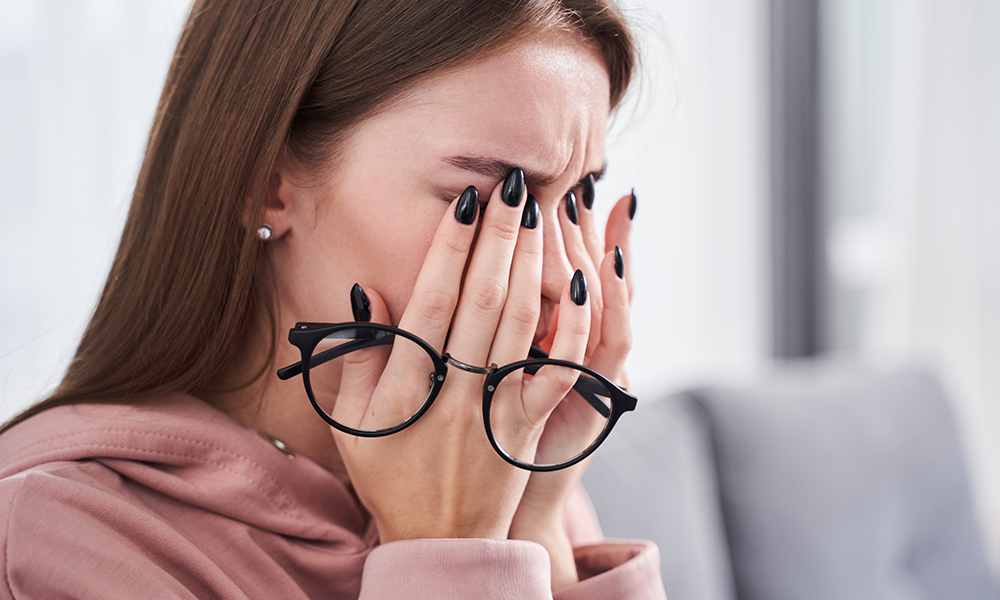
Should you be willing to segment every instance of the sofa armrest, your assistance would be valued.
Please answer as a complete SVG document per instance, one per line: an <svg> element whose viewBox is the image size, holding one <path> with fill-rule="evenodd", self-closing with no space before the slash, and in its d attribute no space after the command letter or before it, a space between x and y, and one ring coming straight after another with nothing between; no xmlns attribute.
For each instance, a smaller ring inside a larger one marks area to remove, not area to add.
<svg viewBox="0 0 1000 600"><path fill-rule="evenodd" d="M668 598L683 600L736 600L717 491L710 437L700 408L688 397L682 395L642 404L635 413L625 415L602 447L596 452L583 481L598 513L604 533L609 538L650 539L658 545L661 558L661 572Z"/></svg>

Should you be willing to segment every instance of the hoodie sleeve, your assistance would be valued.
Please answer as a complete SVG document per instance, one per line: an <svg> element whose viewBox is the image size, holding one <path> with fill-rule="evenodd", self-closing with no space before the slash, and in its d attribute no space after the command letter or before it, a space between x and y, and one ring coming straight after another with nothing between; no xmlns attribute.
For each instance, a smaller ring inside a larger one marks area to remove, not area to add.
<svg viewBox="0 0 1000 600"><path fill-rule="evenodd" d="M551 592L549 555L541 545L526 541L473 539L412 540L392 542L376 548L367 559L362 577L361 600L382 600L438 598L503 598L531 600L666 600L660 575L658 549L649 541L604 541L591 503L581 487L567 506L566 527L572 541L580 582L555 593Z"/></svg>
<svg viewBox="0 0 1000 600"><path fill-rule="evenodd" d="M551 589L548 554L543 547L532 542L509 540L465 539L393 541L373 550L366 561L362 579L360 600L505 598L524 600L665 600L665 595L659 573L659 555L654 545L647 542L604 542L576 548L575 554L582 581L552 594Z"/></svg>

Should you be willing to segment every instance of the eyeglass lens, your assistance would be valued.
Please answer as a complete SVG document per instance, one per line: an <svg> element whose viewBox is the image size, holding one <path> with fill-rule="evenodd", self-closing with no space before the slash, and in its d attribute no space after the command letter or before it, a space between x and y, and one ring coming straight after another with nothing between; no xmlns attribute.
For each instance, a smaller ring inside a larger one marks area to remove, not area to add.
<svg viewBox="0 0 1000 600"><path fill-rule="evenodd" d="M423 348L408 338L388 332L364 328L352 328L334 332L322 339L313 352L309 373L309 383L317 404L329 418L343 425L360 431L373 432L398 426L417 414L429 399L435 368L432 360ZM378 385L385 375L388 385Z"/></svg>
<svg viewBox="0 0 1000 600"><path fill-rule="evenodd" d="M570 367L547 365L540 368L517 369L504 377L493 396L489 414L491 430L497 443L507 454L521 462L541 466L552 466L569 462L590 448L600 437L608 425L611 413L611 394L604 384L581 371ZM546 410L545 401L552 393L547 389L555 382L564 388L573 387L543 421L544 427L540 439L533 427L517 423L538 422L539 415L530 412ZM527 413L527 418L519 417L518 413Z"/></svg>

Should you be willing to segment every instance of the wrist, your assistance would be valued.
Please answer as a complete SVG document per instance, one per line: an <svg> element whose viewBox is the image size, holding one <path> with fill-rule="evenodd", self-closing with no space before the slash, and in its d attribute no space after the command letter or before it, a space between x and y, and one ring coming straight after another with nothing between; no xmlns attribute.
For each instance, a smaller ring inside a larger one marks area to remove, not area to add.
<svg viewBox="0 0 1000 600"><path fill-rule="evenodd" d="M539 515L531 519L518 518L513 522L508 538L513 539L531 541L542 545L549 554L551 568L552 590L556 591L579 581L572 545L563 523L563 517L560 511L551 513L543 517Z"/></svg>
<svg viewBox="0 0 1000 600"><path fill-rule="evenodd" d="M420 509L413 507L412 511L372 511L372 516L378 531L381 544L396 541L422 539L485 539L506 540L511 526L512 516L504 511L489 510L463 511L452 511Z"/></svg>
<svg viewBox="0 0 1000 600"><path fill-rule="evenodd" d="M502 540L508 538L506 529L503 525L485 526L473 523L463 526L457 523L447 523L415 522L407 524L397 522L390 525L376 518L376 527L379 533L379 541L384 544L395 541L422 539L452 539L473 538Z"/></svg>

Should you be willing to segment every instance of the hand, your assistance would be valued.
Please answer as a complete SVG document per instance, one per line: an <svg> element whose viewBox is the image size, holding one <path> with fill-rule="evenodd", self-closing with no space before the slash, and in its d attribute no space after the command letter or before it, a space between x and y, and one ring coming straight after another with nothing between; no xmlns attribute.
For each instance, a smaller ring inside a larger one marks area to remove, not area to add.
<svg viewBox="0 0 1000 600"><path fill-rule="evenodd" d="M591 334L585 364L622 386L627 386L623 363L631 346L631 332L629 322L629 307L631 288L627 261L623 260L620 278L615 263L615 246L627 257L633 197L629 195L620 199L610 214L606 229L604 247L600 244L592 211L582 206L578 206L579 226L568 218L566 207L560 210L562 230L571 264L585 273L590 281L600 281L600 286L591 286ZM546 547L550 555L552 565L553 591L578 581L571 545L565 533L564 520L565 506L585 471L589 459L573 467L557 472L532 474L512 523L510 538L536 541ZM574 405L562 402L550 417L540 442L541 450L548 444L554 444L565 432L563 428L574 415L566 414Z"/></svg>
<svg viewBox="0 0 1000 600"><path fill-rule="evenodd" d="M401 432L381 438L360 438L334 431L335 441L359 497L374 517L382 542L415 538L473 537L506 538L528 480L528 473L503 461L490 445L484 431L482 412L482 376L452 368L433 406L417 422ZM505 364L526 358L538 320L542 262L542 222L534 230L521 226L523 209L532 210L524 195L523 175L517 170L492 192L474 251L475 219L458 219L470 207L465 194L453 203L437 230L399 326L463 362L474 365ZM394 408L394 401L407 393L415 377L427 377L410 369L408 357L395 350L381 363L350 362L345 364L340 384L342 392L334 410L351 412L362 424ZM557 370L539 374L523 386L500 386L504 403L524 405L525 411L511 411L495 426L531 432L522 439L527 453L538 441L547 416L570 390L573 381L561 381ZM589 301L579 305L571 300L568 281L560 303L557 332L552 341L551 357L577 362L584 360L591 323ZM373 322L388 322L388 312L376 290L369 290ZM471 251L471 259L463 281L463 272Z"/></svg>

